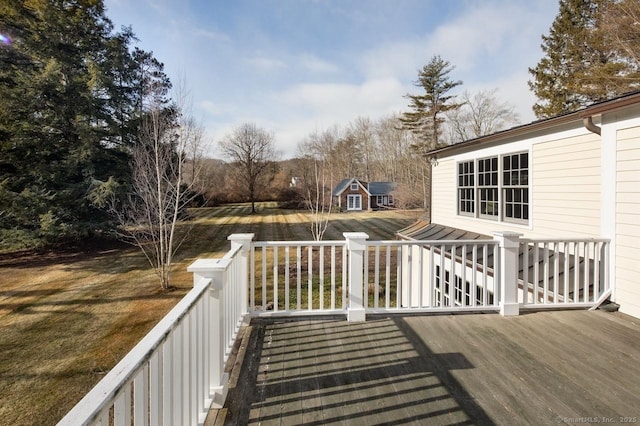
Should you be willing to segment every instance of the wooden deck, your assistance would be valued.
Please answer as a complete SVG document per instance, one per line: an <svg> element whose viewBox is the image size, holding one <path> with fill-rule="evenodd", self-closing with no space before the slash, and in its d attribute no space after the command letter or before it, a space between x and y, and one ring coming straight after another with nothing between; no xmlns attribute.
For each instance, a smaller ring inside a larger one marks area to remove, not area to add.
<svg viewBox="0 0 640 426"><path fill-rule="evenodd" d="M492 314L391 317L369 319L366 323L348 323L343 319L255 319L248 328L232 376L232 383L225 408L211 415L207 422L216 424L311 425L336 424L362 425L405 424L567 424L640 422L640 321L618 313L579 311L557 311L533 313L507 318Z"/></svg>

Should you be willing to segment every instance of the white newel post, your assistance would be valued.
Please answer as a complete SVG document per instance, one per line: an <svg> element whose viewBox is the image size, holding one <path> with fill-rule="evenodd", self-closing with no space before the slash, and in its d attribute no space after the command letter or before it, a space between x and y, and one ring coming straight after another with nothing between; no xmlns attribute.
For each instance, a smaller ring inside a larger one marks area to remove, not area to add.
<svg viewBox="0 0 640 426"><path fill-rule="evenodd" d="M233 251L239 246L241 251L240 254L240 265L239 269L242 274L241 278L236 285L240 285L240 293L241 297L240 306L241 310L240 313L246 318L245 314L248 312L248 288L249 284L248 280L249 276L249 255L252 241L254 237L254 233L240 233L231 235L227 238L231 243L231 251Z"/></svg>
<svg viewBox="0 0 640 426"><path fill-rule="evenodd" d="M209 350L209 386L211 406L215 408L222 408L227 392L228 373L224 372L225 353L226 345L224 327L226 311L224 300L224 294L227 284L227 270L233 259L198 259L186 269L194 274L194 283L203 278L212 279L209 295L209 309L205 316L209 322L208 326L210 330L209 337L210 341Z"/></svg>
<svg viewBox="0 0 640 426"><path fill-rule="evenodd" d="M498 260L500 264L499 268L500 304L500 314L503 316L514 316L519 315L518 290L518 264L519 238L524 234L506 231L493 233L495 240L499 241L500 254ZM494 266L496 261L494 258Z"/></svg>
<svg viewBox="0 0 640 426"><path fill-rule="evenodd" d="M365 311L363 302L364 288L363 280L364 278L364 252L366 249L366 241L369 237L368 234L360 232L346 232L342 234L346 240L346 248L348 251L348 294L349 299L347 315L348 322L360 322L365 321Z"/></svg>

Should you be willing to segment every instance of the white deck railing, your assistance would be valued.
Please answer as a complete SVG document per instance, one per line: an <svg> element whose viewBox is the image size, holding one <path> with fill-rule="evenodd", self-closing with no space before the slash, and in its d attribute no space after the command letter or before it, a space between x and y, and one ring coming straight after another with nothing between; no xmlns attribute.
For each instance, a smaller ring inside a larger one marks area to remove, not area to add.
<svg viewBox="0 0 640 426"><path fill-rule="evenodd" d="M224 367L247 309L247 259L248 247L245 243L245 233L230 237L233 247L222 259L197 261L188 268L194 275L194 287L126 356L60 421L58 425L202 425L211 406L221 407L226 397L228 377Z"/></svg>
<svg viewBox="0 0 640 426"><path fill-rule="evenodd" d="M488 310L516 316L521 309L560 307L595 307L611 293L608 277L609 240L565 239L543 240L521 239L519 234L502 232L487 240L419 241L368 241L365 233L345 233L344 241L252 242L253 234L235 234L229 237L232 249L221 259L199 259L188 268L194 275L194 288L61 421L61 425L203 424L210 407L221 407L226 397L228 381L225 365L243 321L249 316L345 314L349 321L365 321L367 313L439 312Z"/></svg>
<svg viewBox="0 0 640 426"><path fill-rule="evenodd" d="M537 309L567 307L592 307L598 305L611 294L609 279L609 239L520 239L519 268L519 285L524 289L519 300L523 307Z"/></svg>

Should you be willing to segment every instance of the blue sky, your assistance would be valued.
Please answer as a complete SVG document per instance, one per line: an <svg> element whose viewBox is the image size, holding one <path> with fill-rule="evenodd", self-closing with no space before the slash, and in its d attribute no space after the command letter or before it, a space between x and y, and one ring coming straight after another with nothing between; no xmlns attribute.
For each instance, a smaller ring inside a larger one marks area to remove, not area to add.
<svg viewBox="0 0 640 426"><path fill-rule="evenodd" d="M541 35L546 34L558 10L558 0L191 0L105 0L106 13L116 26L130 25L139 39L138 46L148 51L165 64L165 70L174 83L183 78L192 95L192 112L205 128L209 155L218 157L217 142L237 125L251 122L274 133L277 146L285 158L295 156L297 143L312 132L336 125L345 125L362 115L374 119L407 109L406 93L420 93L414 85L418 70L434 55L439 55L456 67L450 77L464 82L457 92L498 88L497 96L515 106L523 124L535 120L530 108L536 100L527 87L528 67L534 67L541 56Z"/></svg>

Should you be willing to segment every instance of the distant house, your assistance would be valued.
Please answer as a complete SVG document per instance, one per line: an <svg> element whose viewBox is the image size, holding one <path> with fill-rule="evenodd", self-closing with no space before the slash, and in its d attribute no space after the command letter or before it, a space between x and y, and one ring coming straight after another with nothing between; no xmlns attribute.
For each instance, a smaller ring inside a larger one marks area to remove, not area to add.
<svg viewBox="0 0 640 426"><path fill-rule="evenodd" d="M395 189L397 185L392 182L368 182L355 178L348 178L340 181L333 191L332 194L334 205L344 210L350 211L375 210L394 207L395 201L392 193Z"/></svg>

